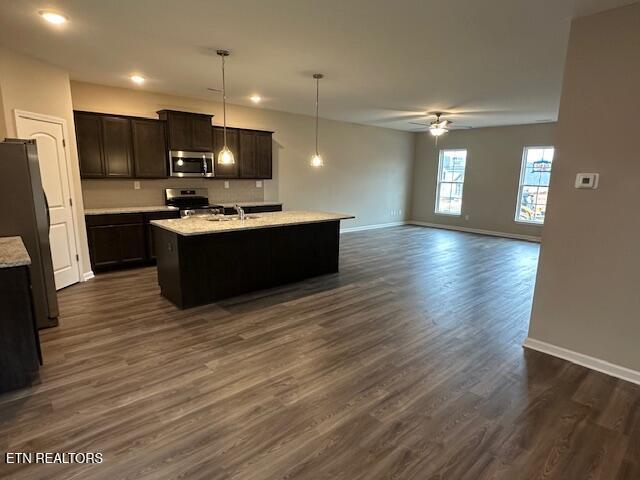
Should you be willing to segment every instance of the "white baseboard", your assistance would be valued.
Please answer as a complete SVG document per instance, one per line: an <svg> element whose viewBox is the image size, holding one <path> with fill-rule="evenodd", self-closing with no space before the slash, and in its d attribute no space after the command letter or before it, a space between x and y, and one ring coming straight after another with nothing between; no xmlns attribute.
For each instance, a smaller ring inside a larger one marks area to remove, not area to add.
<svg viewBox="0 0 640 480"><path fill-rule="evenodd" d="M408 223L407 221L398 221L394 222L380 224L368 225L355 227L341 228L340 232L345 233L361 231L391 227L396 226L404 225Z"/></svg>
<svg viewBox="0 0 640 480"><path fill-rule="evenodd" d="M640 371L634 370L624 367L596 358L528 337L523 344L524 347L557 357L599 372L630 382L636 384L640 384Z"/></svg>
<svg viewBox="0 0 640 480"><path fill-rule="evenodd" d="M541 237L526 235L494 231L457 226L431 223L413 220L405 223L415 225L436 228L458 231L477 234L522 240L540 243Z"/></svg>
<svg viewBox="0 0 640 480"><path fill-rule="evenodd" d="M82 281L85 282L91 279L95 276L93 271L87 271L89 272L85 272L83 275Z"/></svg>

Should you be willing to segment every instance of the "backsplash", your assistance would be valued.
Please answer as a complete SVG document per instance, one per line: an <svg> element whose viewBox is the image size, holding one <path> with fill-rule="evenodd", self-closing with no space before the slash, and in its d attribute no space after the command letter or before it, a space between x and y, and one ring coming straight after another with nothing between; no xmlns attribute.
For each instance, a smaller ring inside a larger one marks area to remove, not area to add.
<svg viewBox="0 0 640 480"><path fill-rule="evenodd" d="M264 180L261 187L256 187L256 180L229 180L229 189L224 188L224 181L198 178L193 179L169 178L156 180L118 180L114 179L82 180L83 201L86 209L96 208L149 206L164 205L164 189L169 188L207 188L209 192L209 199L211 203L221 203L255 201L264 201ZM134 189L134 181L140 182L140 189Z"/></svg>

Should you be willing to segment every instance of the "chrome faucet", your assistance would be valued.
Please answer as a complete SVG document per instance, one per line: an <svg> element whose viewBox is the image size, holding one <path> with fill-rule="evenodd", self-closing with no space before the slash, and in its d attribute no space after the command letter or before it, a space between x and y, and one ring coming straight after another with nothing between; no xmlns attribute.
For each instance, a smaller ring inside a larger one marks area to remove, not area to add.
<svg viewBox="0 0 640 480"><path fill-rule="evenodd" d="M234 208L237 212L240 220L244 220L245 218L245 213L242 207L240 207L237 203L234 207Z"/></svg>

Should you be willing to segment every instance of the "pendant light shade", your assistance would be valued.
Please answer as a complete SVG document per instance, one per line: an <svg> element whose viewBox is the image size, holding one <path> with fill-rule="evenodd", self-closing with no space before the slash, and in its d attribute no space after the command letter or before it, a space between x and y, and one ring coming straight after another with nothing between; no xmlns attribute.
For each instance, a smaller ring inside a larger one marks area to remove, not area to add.
<svg viewBox="0 0 640 480"><path fill-rule="evenodd" d="M234 155L227 145L225 145L221 151L219 153L217 159L218 164L225 165L230 165L235 163Z"/></svg>
<svg viewBox="0 0 640 480"><path fill-rule="evenodd" d="M217 159L217 163L221 165L230 165L235 164L235 159L232 151L228 148L226 130L226 94L225 71L225 58L230 54L228 50L217 50L217 54L221 57L222 69L222 84L223 106L223 134L224 144L223 148L219 153Z"/></svg>
<svg viewBox="0 0 640 480"><path fill-rule="evenodd" d="M319 168L324 166L323 160L318 150L318 137L319 115L319 82L324 76L323 74L317 73L312 76L316 81L316 98L315 139L315 154L311 158L310 165L315 168Z"/></svg>
<svg viewBox="0 0 640 480"><path fill-rule="evenodd" d="M311 159L310 164L313 168L314 167L318 168L323 166L324 165L322 157L318 154L314 154Z"/></svg>

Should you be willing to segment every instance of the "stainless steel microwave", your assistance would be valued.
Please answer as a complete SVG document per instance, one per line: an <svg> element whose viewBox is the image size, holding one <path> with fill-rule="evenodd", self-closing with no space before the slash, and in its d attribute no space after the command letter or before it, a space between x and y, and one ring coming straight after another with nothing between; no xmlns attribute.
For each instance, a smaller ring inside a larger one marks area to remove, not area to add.
<svg viewBox="0 0 640 480"><path fill-rule="evenodd" d="M212 152L169 151L169 156L170 176L179 177L214 177L214 156Z"/></svg>

